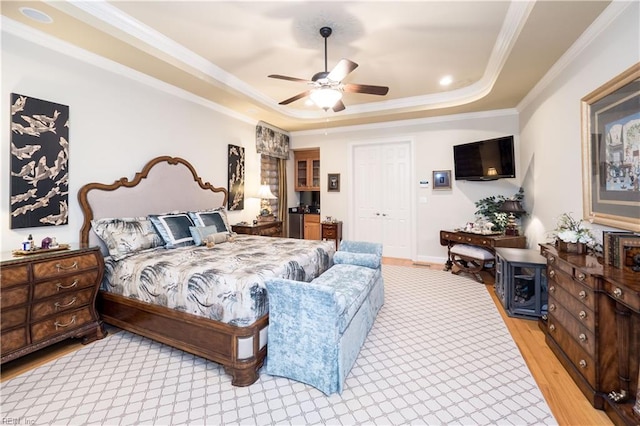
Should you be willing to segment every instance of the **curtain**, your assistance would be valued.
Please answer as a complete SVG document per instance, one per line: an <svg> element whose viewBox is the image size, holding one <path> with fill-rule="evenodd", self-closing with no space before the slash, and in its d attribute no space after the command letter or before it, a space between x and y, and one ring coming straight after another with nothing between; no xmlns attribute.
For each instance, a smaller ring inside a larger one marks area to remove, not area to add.
<svg viewBox="0 0 640 426"><path fill-rule="evenodd" d="M279 196L278 217L282 222L283 236L288 236L288 225L287 192L287 188L286 159L278 159L278 188Z"/></svg>
<svg viewBox="0 0 640 426"><path fill-rule="evenodd" d="M272 157L286 160L289 156L289 135L282 130L261 121L256 126L256 149L258 153Z"/></svg>

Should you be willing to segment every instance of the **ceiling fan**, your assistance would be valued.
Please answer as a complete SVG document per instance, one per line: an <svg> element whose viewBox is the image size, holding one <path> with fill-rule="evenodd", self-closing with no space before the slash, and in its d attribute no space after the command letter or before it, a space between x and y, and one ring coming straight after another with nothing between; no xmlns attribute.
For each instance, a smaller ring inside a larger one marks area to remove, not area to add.
<svg viewBox="0 0 640 426"><path fill-rule="evenodd" d="M330 108L335 112L344 110L345 106L342 100L342 92L353 93L360 93L385 96L388 92L389 88L384 86L380 86L346 83L342 83L342 80L350 73L358 67L358 64L347 59L341 59L335 67L329 72L327 69L327 39L332 33L331 27L322 27L319 34L324 38L325 48L324 56L325 66L325 70L317 73L309 80L286 76L273 74L267 77L297 82L303 82L313 87L279 103L281 105L286 105L302 98L309 96L314 103L326 111Z"/></svg>

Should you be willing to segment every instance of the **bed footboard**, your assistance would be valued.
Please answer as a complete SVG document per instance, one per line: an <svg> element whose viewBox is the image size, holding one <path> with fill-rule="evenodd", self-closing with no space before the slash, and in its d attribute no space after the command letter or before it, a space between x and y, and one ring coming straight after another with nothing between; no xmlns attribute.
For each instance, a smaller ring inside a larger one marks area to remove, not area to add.
<svg viewBox="0 0 640 426"><path fill-rule="evenodd" d="M264 316L248 327L237 327L216 321L155 305L100 291L98 297L98 309L104 322L207 359L223 365L226 373L232 375L232 385L237 386L249 386L258 379L258 371L263 365L266 354L268 315Z"/></svg>

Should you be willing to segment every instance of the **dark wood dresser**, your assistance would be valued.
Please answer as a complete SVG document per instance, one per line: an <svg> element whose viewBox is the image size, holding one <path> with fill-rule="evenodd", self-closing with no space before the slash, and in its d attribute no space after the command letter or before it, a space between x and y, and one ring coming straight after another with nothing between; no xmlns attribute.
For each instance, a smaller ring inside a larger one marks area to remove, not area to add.
<svg viewBox="0 0 640 426"><path fill-rule="evenodd" d="M76 247L68 250L14 257L9 253L3 253L0 265L0 304L2 310L0 331L1 335L1 364L68 338L82 338L85 344L106 336L95 306L96 297L102 277L104 265L103 258L98 248L80 248Z"/></svg>
<svg viewBox="0 0 640 426"><path fill-rule="evenodd" d="M640 273L634 272L629 268L621 269L602 265L602 259L594 256L559 252L553 245L541 245L541 253L547 260L548 293L549 297L548 314L545 331L547 344L559 359L583 393L595 408L604 409L616 425L640 425L640 416L632 411L638 390L640 351Z"/></svg>
<svg viewBox="0 0 640 426"><path fill-rule="evenodd" d="M342 239L342 221L335 222L321 222L321 238L324 240L335 240L336 251L338 250L340 242Z"/></svg>
<svg viewBox="0 0 640 426"><path fill-rule="evenodd" d="M259 222L256 224L238 224L232 225L232 231L240 234L257 235L261 236L280 237L283 235L282 221L268 221L264 222Z"/></svg>

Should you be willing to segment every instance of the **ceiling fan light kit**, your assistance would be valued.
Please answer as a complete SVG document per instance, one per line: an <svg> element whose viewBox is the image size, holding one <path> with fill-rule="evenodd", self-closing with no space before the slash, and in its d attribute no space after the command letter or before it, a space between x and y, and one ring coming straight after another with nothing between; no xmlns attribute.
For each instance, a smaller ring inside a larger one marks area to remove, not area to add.
<svg viewBox="0 0 640 426"><path fill-rule="evenodd" d="M325 70L317 73L309 80L274 74L267 77L290 81L305 83L313 87L311 89L300 93L279 103L281 105L286 105L308 96L319 107L327 111L331 108L335 113L345 109L345 105L341 100L344 92L351 93L359 93L383 96L388 93L389 88L385 86L378 86L347 83L343 85L342 81L346 76L358 67L358 64L347 59L341 59L337 65L329 72L327 69L327 38L332 34L332 29L328 27L321 27L320 34L324 39L325 48L324 55Z"/></svg>

